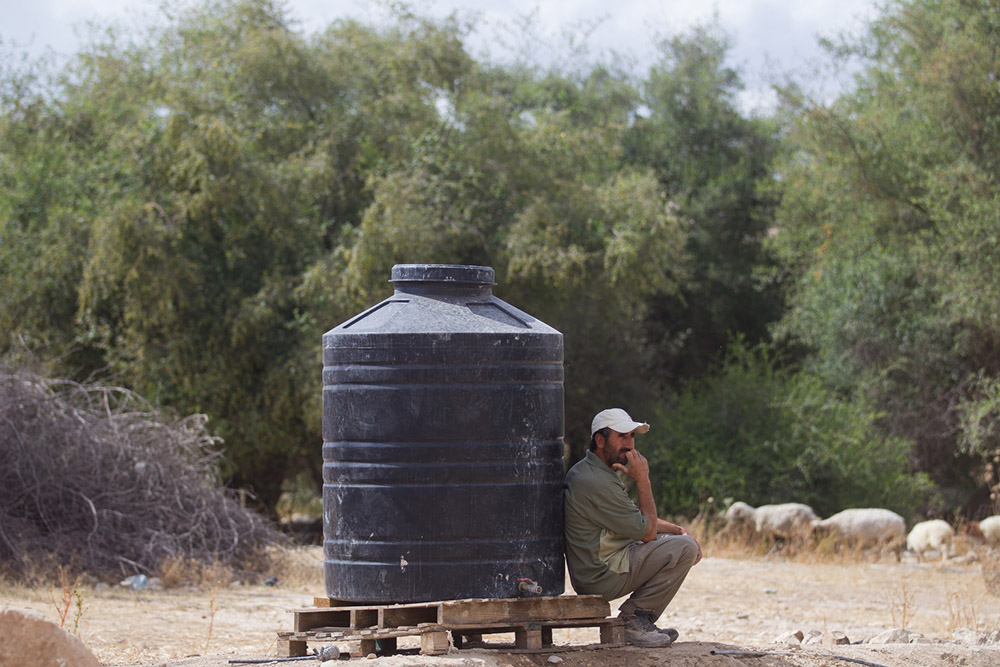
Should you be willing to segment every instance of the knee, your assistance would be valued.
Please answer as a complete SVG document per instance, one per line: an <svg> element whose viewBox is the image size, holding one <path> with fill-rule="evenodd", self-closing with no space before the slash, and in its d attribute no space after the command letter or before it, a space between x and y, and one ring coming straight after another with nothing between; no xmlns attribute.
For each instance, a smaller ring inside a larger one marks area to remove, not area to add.
<svg viewBox="0 0 1000 667"><path fill-rule="evenodd" d="M682 543L680 554L678 559L680 564L684 564L688 567L692 566L697 558L698 550L698 545L694 538L689 535L676 536Z"/></svg>

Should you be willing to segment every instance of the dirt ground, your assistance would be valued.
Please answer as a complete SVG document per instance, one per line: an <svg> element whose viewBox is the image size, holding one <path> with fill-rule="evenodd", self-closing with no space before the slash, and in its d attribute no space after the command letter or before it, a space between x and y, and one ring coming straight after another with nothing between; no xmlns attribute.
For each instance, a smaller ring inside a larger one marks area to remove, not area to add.
<svg viewBox="0 0 1000 667"><path fill-rule="evenodd" d="M604 667L623 665L707 665L753 667L811 667L858 664L915 667L948 666L983 667L1000 665L1000 615L1000 598L988 592L978 562L803 563L774 558L726 558L709 556L696 566L658 625L678 628L681 638L668 649L579 649L600 640L596 627L554 631L554 643L565 650L528 655L493 649L453 649L445 656L402 655L373 658L355 656L349 661L388 666L413 665L497 666L502 665L552 665ZM322 551L315 547L296 551L304 569L317 575L270 586L242 586L208 589L133 590L121 587L82 587L67 610L63 627L81 639L103 665L142 667L221 667L276 656L277 632L292 630L292 610L311 605L313 596L322 593ZM34 611L59 625L61 590L8 588L0 591L0 607ZM908 630L910 643L861 643L894 628ZM775 640L797 630L808 640L803 646ZM402 638L399 647L420 647L417 638ZM830 638L844 634L851 644L833 644ZM493 635L487 641L512 641L513 636ZM274 664L320 664L312 659ZM358 644L343 643L340 649L358 651Z"/></svg>

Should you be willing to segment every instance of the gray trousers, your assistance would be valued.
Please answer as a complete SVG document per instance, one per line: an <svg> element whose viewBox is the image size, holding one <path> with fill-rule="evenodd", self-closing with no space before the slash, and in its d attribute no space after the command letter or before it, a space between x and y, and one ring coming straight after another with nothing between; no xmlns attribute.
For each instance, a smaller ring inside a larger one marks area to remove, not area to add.
<svg viewBox="0 0 1000 667"><path fill-rule="evenodd" d="M698 547L694 539L686 535L659 534L655 540L633 546L629 554L629 569L624 586L617 596L633 593L620 607L619 616L627 616L639 611L649 613L654 621L660 616L676 594L697 557Z"/></svg>

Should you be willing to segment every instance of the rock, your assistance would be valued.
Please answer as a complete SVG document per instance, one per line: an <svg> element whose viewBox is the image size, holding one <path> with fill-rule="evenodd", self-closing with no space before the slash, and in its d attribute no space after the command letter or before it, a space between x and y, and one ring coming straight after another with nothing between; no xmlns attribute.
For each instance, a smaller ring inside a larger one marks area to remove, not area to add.
<svg viewBox="0 0 1000 667"><path fill-rule="evenodd" d="M953 556L952 561L955 565L971 564L981 561L979 556L975 551L970 551L963 555L954 557Z"/></svg>
<svg viewBox="0 0 1000 667"><path fill-rule="evenodd" d="M14 609L0 610L0 665L31 665L35 667L55 667L59 665L71 665L75 667L100 667L100 663L83 642L56 625L33 613Z"/></svg>
<svg viewBox="0 0 1000 667"><path fill-rule="evenodd" d="M563 662L564 660L560 657L555 655L551 655L547 660L548 663L553 664L559 664Z"/></svg>
<svg viewBox="0 0 1000 667"><path fill-rule="evenodd" d="M736 618L740 620L744 620L749 619L750 614L747 612L740 612L736 614Z"/></svg>
<svg viewBox="0 0 1000 667"><path fill-rule="evenodd" d="M764 591L765 594L775 594L777 593L777 589L773 588L765 588Z"/></svg>
<svg viewBox="0 0 1000 667"><path fill-rule="evenodd" d="M847 645L851 643L845 632L833 630L823 634L823 643L829 645Z"/></svg>
<svg viewBox="0 0 1000 667"><path fill-rule="evenodd" d="M873 644L882 644L909 643L910 639L910 632L906 630L897 628L884 631L870 638L866 643Z"/></svg>
<svg viewBox="0 0 1000 667"><path fill-rule="evenodd" d="M991 645L1000 644L1000 627L992 631L982 639L984 644Z"/></svg>
<svg viewBox="0 0 1000 667"><path fill-rule="evenodd" d="M974 630L967 628L956 628L952 633L952 638L960 643L968 645L977 645L985 643L985 637L980 637Z"/></svg>
<svg viewBox="0 0 1000 667"><path fill-rule="evenodd" d="M774 641L774 643L785 645L796 646L800 645L805 634L800 630L786 632L778 636Z"/></svg>
<svg viewBox="0 0 1000 667"><path fill-rule="evenodd" d="M823 636L823 632L815 629L810 629L806 634L805 638L802 643L805 645L813 645L822 643Z"/></svg>
<svg viewBox="0 0 1000 667"><path fill-rule="evenodd" d="M136 574L126 578L120 582L120 586L125 587L129 587L135 590L141 590L147 588L149 580L145 574Z"/></svg>

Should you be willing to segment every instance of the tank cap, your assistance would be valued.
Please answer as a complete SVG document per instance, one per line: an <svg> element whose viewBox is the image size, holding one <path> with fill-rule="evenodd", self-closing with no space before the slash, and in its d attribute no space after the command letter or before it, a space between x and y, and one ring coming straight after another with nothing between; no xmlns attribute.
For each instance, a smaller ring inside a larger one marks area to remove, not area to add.
<svg viewBox="0 0 1000 667"><path fill-rule="evenodd" d="M432 264L397 264L392 267L390 282L396 283L403 282L431 282L461 284L488 285L494 285L494 271L492 267L468 265Z"/></svg>

